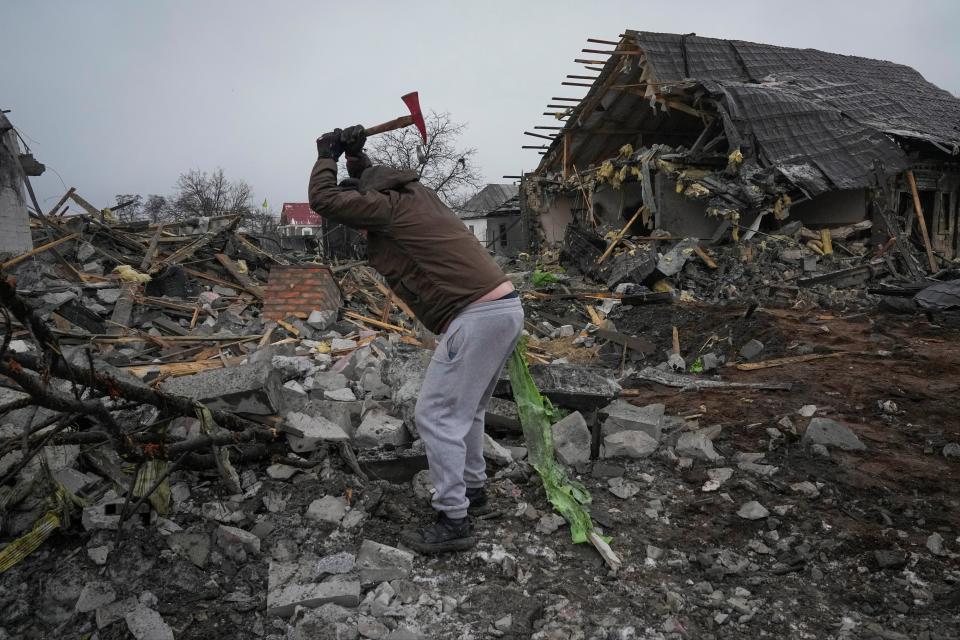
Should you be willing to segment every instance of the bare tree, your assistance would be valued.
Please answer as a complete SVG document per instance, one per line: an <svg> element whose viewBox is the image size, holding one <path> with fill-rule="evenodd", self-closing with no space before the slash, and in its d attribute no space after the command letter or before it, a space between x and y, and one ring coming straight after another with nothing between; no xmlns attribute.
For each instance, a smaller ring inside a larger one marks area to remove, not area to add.
<svg viewBox="0 0 960 640"><path fill-rule="evenodd" d="M117 220L121 222L131 222L142 218L143 198L137 194L117 194L115 197L116 205L111 208L112 213Z"/></svg>
<svg viewBox="0 0 960 640"><path fill-rule="evenodd" d="M167 221L173 219L173 214L171 206L167 198L163 196L155 194L147 195L146 201L143 204L140 211L142 217L153 224Z"/></svg>
<svg viewBox="0 0 960 640"><path fill-rule="evenodd" d="M177 191L172 198L174 207L180 219L184 218L205 216L210 217L228 215L248 215L253 207L251 202L252 192L251 186L242 180L232 181L227 179L222 169L218 168L211 173L194 170L181 174L177 183Z"/></svg>
<svg viewBox="0 0 960 640"><path fill-rule="evenodd" d="M279 224L279 217L273 210L265 199L262 205L258 207L251 207L249 212L244 218L241 224L243 228L252 233L263 236L276 234L275 233Z"/></svg>
<svg viewBox="0 0 960 640"><path fill-rule="evenodd" d="M381 134L371 138L366 150L374 164L381 164L400 169L412 169L417 171L423 184L435 190L444 202L454 208L459 207L482 187L482 176L479 168L474 162L476 148L458 148L459 138L466 128L466 124L454 121L449 113L431 112L425 115L428 143L423 145L416 128L410 127Z"/></svg>

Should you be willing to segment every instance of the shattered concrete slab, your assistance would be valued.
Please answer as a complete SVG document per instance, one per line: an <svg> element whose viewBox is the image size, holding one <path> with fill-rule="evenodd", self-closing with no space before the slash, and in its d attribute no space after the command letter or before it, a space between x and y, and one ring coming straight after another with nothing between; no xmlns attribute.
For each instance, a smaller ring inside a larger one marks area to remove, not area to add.
<svg viewBox="0 0 960 640"><path fill-rule="evenodd" d="M196 374L169 379L160 384L160 388L167 393L188 397L206 404L209 408L256 415L274 415L283 409L281 388L283 381L279 372L268 363L262 362L219 369L213 369Z"/></svg>
<svg viewBox="0 0 960 640"><path fill-rule="evenodd" d="M410 552L392 547L368 539L363 541L356 558L356 565L359 570L361 582L365 585L400 579L407 579L412 571L414 555Z"/></svg>
<svg viewBox="0 0 960 640"><path fill-rule="evenodd" d="M313 562L303 558L300 562L270 562L268 571L267 616L288 617L298 606L314 608L327 603L331 603L346 607L356 607L360 600L361 586L359 580L338 580L322 582L315 579L315 567Z"/></svg>

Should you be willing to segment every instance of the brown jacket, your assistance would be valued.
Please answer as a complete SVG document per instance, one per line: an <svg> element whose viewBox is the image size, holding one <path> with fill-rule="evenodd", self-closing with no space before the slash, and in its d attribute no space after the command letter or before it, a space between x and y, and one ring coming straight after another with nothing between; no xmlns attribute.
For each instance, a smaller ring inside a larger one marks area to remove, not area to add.
<svg viewBox="0 0 960 640"><path fill-rule="evenodd" d="M434 191L421 185L414 172L402 172L383 167L371 167L362 174L359 191L340 189L337 184L337 165L332 159L318 159L312 170L308 190L310 206L319 215L350 227L368 230L368 262L384 277L392 290L411 307L421 322L431 331L438 333L465 307L508 280L505 274L459 218L439 199Z"/></svg>

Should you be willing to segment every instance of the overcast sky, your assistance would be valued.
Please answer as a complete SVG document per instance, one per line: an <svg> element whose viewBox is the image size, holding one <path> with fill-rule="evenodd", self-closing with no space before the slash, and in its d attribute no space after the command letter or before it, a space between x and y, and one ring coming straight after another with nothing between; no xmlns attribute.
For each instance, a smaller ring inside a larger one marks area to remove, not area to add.
<svg viewBox="0 0 960 640"><path fill-rule="evenodd" d="M478 161L488 182L535 167L537 154L519 147L534 140L521 134L535 124L550 124L541 114L551 95L578 97L584 92L560 86L566 74L580 71L573 62L590 37L615 40L623 28L683 33L811 48L889 60L913 66L929 80L955 94L960 93L960 3L955 0L897 1L747 0L660 2L545 1L419 2L414 0L337 3L301 0L105 1L0 0L4 27L0 55L7 63L0 77L0 104L49 170L35 182L41 203L50 207L69 185L100 207L110 205L116 193L168 194L183 170L223 168L230 178L242 178L253 186L257 204L266 197L276 211L283 201L305 201L308 172L315 156L314 138L332 127L376 123L404 114L401 94L419 89L423 108L447 112L469 125L461 143L478 149Z"/></svg>

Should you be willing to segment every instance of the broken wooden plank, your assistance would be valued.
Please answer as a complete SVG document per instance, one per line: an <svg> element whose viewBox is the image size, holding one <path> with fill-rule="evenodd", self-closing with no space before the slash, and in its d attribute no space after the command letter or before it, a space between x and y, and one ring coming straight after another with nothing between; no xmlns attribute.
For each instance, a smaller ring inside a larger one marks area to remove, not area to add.
<svg viewBox="0 0 960 640"><path fill-rule="evenodd" d="M684 390L725 389L740 389L777 390L788 391L792 389L792 383L768 383L764 382L752 383L730 382L709 379L663 371L651 367L647 367L633 375L636 379L655 383ZM625 389L621 394L623 396L638 395L643 391L639 389Z"/></svg>
<svg viewBox="0 0 960 640"><path fill-rule="evenodd" d="M296 337L299 337L301 333L300 330L291 324L281 319L276 319L277 324L289 333Z"/></svg>
<svg viewBox="0 0 960 640"><path fill-rule="evenodd" d="M817 353L786 357L751 363L743 363L735 365L738 370L747 371L770 368L830 358L836 358L847 354L844 352L832 352L830 353Z"/></svg>
<svg viewBox="0 0 960 640"><path fill-rule="evenodd" d="M82 197L74 191L76 189L71 189L68 193L70 198L90 215L99 219L102 215L102 211L96 208Z"/></svg>
<svg viewBox="0 0 960 640"><path fill-rule="evenodd" d="M412 320L416 320L416 316L412 309L390 289L376 278L368 269L364 269L366 274L375 287L406 315Z"/></svg>
<svg viewBox="0 0 960 640"><path fill-rule="evenodd" d="M16 265L30 258L53 248L63 243L77 238L80 233L75 233L47 243L0 264L0 269L7 269Z"/></svg>
<svg viewBox="0 0 960 640"><path fill-rule="evenodd" d="M166 377L176 377L195 374L206 370L223 368L239 364L243 361L246 356L238 356L221 359L191 362L126 366L120 368L140 378L144 377L149 374L157 374Z"/></svg>
<svg viewBox="0 0 960 640"><path fill-rule="evenodd" d="M166 258L158 261L151 269L151 273L156 272L166 265L175 265L184 260L192 256L199 250L211 243L213 239L220 235L219 231L217 232L208 232L196 240L178 250Z"/></svg>
<svg viewBox="0 0 960 640"><path fill-rule="evenodd" d="M289 266L291 264L288 260L265 251L256 246L240 233L233 233L233 238L239 242L248 249L253 252L263 256L281 265Z"/></svg>
<svg viewBox="0 0 960 640"><path fill-rule="evenodd" d="M383 329L399 333L414 334L412 330L400 326L382 322L373 318L370 318L349 310L344 310L343 315L358 322Z"/></svg>
<svg viewBox="0 0 960 640"><path fill-rule="evenodd" d="M929 263L931 273L937 273L938 267L933 252L924 215L922 208L914 175L912 170L907 170L906 175L912 194L914 208L921 232L922 238Z"/></svg>
<svg viewBox="0 0 960 640"><path fill-rule="evenodd" d="M220 264L226 269L228 273L248 291L262 301L264 298L264 292L262 288L254 282L252 278L241 270L239 265L226 255L222 253L218 253L214 256Z"/></svg>
<svg viewBox="0 0 960 640"><path fill-rule="evenodd" d="M602 264L605 259L612 253L615 248L627 233L630 228L633 224L641 215L646 208L646 206L641 206L630 219L626 224L616 235L605 251L597 260L596 264Z"/></svg>
<svg viewBox="0 0 960 640"><path fill-rule="evenodd" d="M566 294L550 294L534 291L525 291L524 296L545 300L604 300L608 299L619 300L624 304L637 305L650 303L673 302L673 295L669 292L656 292L636 294L631 294L611 292L582 292Z"/></svg>
<svg viewBox="0 0 960 640"><path fill-rule="evenodd" d="M150 242L145 253L143 260L141 261L140 268L141 271L148 271L156 255L160 239L163 232L163 225L159 224L157 229Z"/></svg>
<svg viewBox="0 0 960 640"><path fill-rule="evenodd" d="M704 249L699 246L695 246L694 251L697 255L704 262L706 266L712 270L718 269L718 266L714 260L710 257Z"/></svg>

